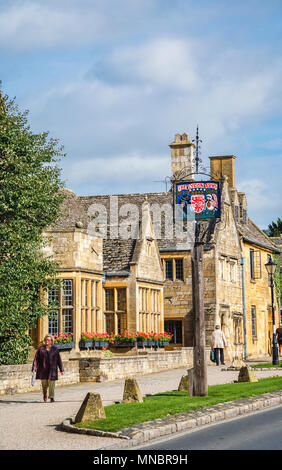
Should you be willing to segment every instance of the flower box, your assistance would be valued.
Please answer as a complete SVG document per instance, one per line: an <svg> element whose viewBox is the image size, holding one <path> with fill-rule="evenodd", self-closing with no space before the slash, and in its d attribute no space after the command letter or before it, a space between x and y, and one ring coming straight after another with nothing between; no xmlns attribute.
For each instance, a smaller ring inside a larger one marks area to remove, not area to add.
<svg viewBox="0 0 282 470"><path fill-rule="evenodd" d="M60 343L54 343L55 346L60 350L64 350L71 349L75 347L75 343L73 340L72 342Z"/></svg>
<svg viewBox="0 0 282 470"><path fill-rule="evenodd" d="M92 348L94 347L94 343L93 341L89 341L81 340L79 343L79 347L82 349Z"/></svg>
<svg viewBox="0 0 282 470"><path fill-rule="evenodd" d="M113 345L115 347L123 347L121 348L128 347L135 347L136 345L136 341L130 341L126 342L114 342Z"/></svg>
<svg viewBox="0 0 282 470"><path fill-rule="evenodd" d="M142 348L146 347L147 343L147 340L141 341L143 340L137 340L137 346L138 348Z"/></svg>
<svg viewBox="0 0 282 470"><path fill-rule="evenodd" d="M95 341L94 344L95 348L96 348L100 349L104 347L107 348L109 347L109 342L107 341Z"/></svg>
<svg viewBox="0 0 282 470"><path fill-rule="evenodd" d="M157 342L153 340L147 340L146 348L147 347L152 347L156 346Z"/></svg>

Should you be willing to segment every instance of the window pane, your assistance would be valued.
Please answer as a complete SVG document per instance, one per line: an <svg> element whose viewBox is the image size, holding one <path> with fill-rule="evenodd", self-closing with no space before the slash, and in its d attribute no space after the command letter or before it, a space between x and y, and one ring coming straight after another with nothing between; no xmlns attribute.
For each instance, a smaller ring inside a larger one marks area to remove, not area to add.
<svg viewBox="0 0 282 470"><path fill-rule="evenodd" d="M85 280L85 297L84 301L85 301L84 305L87 306L88 306L88 280Z"/></svg>
<svg viewBox="0 0 282 470"><path fill-rule="evenodd" d="M105 314L105 327L107 332L110 333L115 333L114 320L114 314L107 314L109 313Z"/></svg>
<svg viewBox="0 0 282 470"><path fill-rule="evenodd" d="M98 287L99 285L97 281L91 281L91 293L90 291L91 298L90 305L93 307L98 307Z"/></svg>
<svg viewBox="0 0 282 470"><path fill-rule="evenodd" d="M48 318L48 334L54 335L59 333L58 322L58 311L53 311L49 313Z"/></svg>
<svg viewBox="0 0 282 470"><path fill-rule="evenodd" d="M72 291L73 293L72 284L72 280L63 280L62 295L62 305L67 306L72 306L73 304Z"/></svg>
<svg viewBox="0 0 282 470"><path fill-rule="evenodd" d="M48 334L54 335L59 333L58 318L58 310L56 309L50 311L48 317ZM48 292L48 304L50 305L59 306L59 289L53 288L55 289L50 289Z"/></svg>
<svg viewBox="0 0 282 470"><path fill-rule="evenodd" d="M172 260L165 260L165 275L166 279L173 280L173 267Z"/></svg>
<svg viewBox="0 0 282 470"><path fill-rule="evenodd" d="M165 331L174 334L170 343L173 344L182 344L182 322L180 321L166 321L165 324Z"/></svg>
<svg viewBox="0 0 282 470"><path fill-rule="evenodd" d="M127 329L126 326L126 314L118 314L118 334L125 333L123 332Z"/></svg>
<svg viewBox="0 0 282 470"><path fill-rule="evenodd" d="M151 312L154 313L158 313L159 311L159 291L154 289L152 289L151 292Z"/></svg>
<svg viewBox="0 0 282 470"><path fill-rule="evenodd" d="M106 302L106 310L109 311L114 311L114 290L112 289L107 289L105 290Z"/></svg>
<svg viewBox="0 0 282 470"><path fill-rule="evenodd" d="M59 289L53 288L55 289L49 289L48 296L48 303L49 305L54 304L59 305Z"/></svg>
<svg viewBox="0 0 282 470"><path fill-rule="evenodd" d="M118 289L117 290L117 310L125 311L126 309L126 289L124 288L120 288Z"/></svg>
<svg viewBox="0 0 282 470"><path fill-rule="evenodd" d="M100 286L98 281L96 281L95 284L95 306L98 308L100 308L100 302L98 302L99 296L99 288Z"/></svg>
<svg viewBox="0 0 282 470"><path fill-rule="evenodd" d="M250 275L251 279L254 279L254 251L252 250L250 250Z"/></svg>
<svg viewBox="0 0 282 470"><path fill-rule="evenodd" d="M176 278L176 279L181 280L183 280L183 259L175 259Z"/></svg>
<svg viewBox="0 0 282 470"><path fill-rule="evenodd" d="M139 288L139 292L138 290L139 294L139 312L142 311L142 288Z"/></svg>
<svg viewBox="0 0 282 470"><path fill-rule="evenodd" d="M72 333L73 329L72 322L72 309L63 309L62 314L62 323L63 321L62 329L64 333Z"/></svg>

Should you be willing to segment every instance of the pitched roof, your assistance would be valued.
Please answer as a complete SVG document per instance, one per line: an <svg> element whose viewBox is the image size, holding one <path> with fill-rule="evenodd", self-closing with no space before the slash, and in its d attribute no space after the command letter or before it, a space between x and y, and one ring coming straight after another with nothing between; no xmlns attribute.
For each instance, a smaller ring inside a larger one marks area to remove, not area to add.
<svg viewBox="0 0 282 470"><path fill-rule="evenodd" d="M188 237L189 243L187 243L187 238L183 241L179 238L173 229L172 208L173 196L172 192L135 194L129 194L90 196L77 196L73 193L69 192L61 208L61 215L53 227L57 230L73 228L82 225L84 229L89 229L89 225L91 218L100 207L105 208L107 216L107 236L104 240L103 245L104 271L120 271L129 270L129 264L132 258L136 242L136 238L123 239L122 237L117 238L113 238L111 231L118 222L119 226L127 217L126 209L133 209L133 206L124 206L123 217L120 213L120 208L126 204L133 204L137 214L136 226L138 231L140 226L140 222L142 218L142 207L146 200L149 204L156 237L160 251L178 250L185 251L191 249L191 242ZM170 213L171 220L166 218L163 212L161 216L158 220L158 209L155 213L154 208L163 209L166 204L171 208ZM205 241L207 241L212 230L208 227L203 225L202 229ZM191 223L185 223L186 230L192 227ZM118 211L112 209L115 203L118 203ZM117 211L119 215L118 221L115 220Z"/></svg>
<svg viewBox="0 0 282 470"><path fill-rule="evenodd" d="M149 202L152 219L160 252L190 250L194 234L194 226L192 222L185 222L184 228L191 237L187 236L185 240L181 241L174 230L168 231L173 228L173 220L167 221L163 212L159 222L156 218L156 212L153 211L154 207L164 208L167 203L172 209L173 199L172 191L157 193L147 193L89 196L77 196L71 191L66 191L67 196L61 207L61 216L53 227L57 229L70 229L81 226L86 230L91 230L90 221L99 207L105 209L107 217L107 235L104 239L103 246L104 270L110 272L118 271L123 273L129 270L136 243L136 237L127 239L113 236L115 228L125 221L129 222L127 210L135 210L137 215L136 222L137 234L142 217L142 207L145 202ZM249 218L247 224L237 224L238 231L245 240L274 251L279 252L277 247L273 243ZM215 227L215 221L202 221L200 235L205 244L209 242ZM124 205L122 215L120 209ZM100 230L104 228L101 223Z"/></svg>
<svg viewBox="0 0 282 470"><path fill-rule="evenodd" d="M282 245L282 235L281 233L280 237L270 237L271 240L274 244L279 246Z"/></svg>
<svg viewBox="0 0 282 470"><path fill-rule="evenodd" d="M261 230L256 226L252 220L248 218L247 224L237 224L238 229L244 240L248 242L252 243L270 250L279 253L279 250L268 236Z"/></svg>

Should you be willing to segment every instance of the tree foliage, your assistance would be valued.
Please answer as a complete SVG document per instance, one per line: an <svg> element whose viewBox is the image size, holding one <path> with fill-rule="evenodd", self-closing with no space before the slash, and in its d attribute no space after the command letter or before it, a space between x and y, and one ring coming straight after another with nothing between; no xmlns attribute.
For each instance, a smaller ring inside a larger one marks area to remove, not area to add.
<svg viewBox="0 0 282 470"><path fill-rule="evenodd" d="M49 288L55 284L56 268L54 261L43 256L42 248L47 242L43 236L43 229L53 224L60 213L60 207L64 197L60 175L61 171L56 162L64 155L63 150L58 141L49 137L48 132L33 134L27 120L28 111L21 113L14 100L10 100L7 95L3 96L0 91L0 364L23 363L27 361L30 348L30 339L28 330L35 326L38 319L47 313L48 308L44 296Z"/></svg>
<svg viewBox="0 0 282 470"><path fill-rule="evenodd" d="M268 234L270 237L279 237L282 232L282 221L279 217L277 220L277 222L274 222L274 221L270 224L268 226L269 231Z"/></svg>

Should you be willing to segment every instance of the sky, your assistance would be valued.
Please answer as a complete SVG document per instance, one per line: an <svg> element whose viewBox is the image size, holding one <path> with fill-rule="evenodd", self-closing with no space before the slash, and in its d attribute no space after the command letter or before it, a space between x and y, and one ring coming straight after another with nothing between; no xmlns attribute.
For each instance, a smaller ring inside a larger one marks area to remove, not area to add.
<svg viewBox="0 0 282 470"><path fill-rule="evenodd" d="M208 170L210 155L236 155L236 188L246 193L250 217L262 230L281 215L282 186L281 182L282 140L282 0L235 0L86 0L0 0L0 78L2 82L2 92L15 98L21 110L29 109L29 122L34 132L49 131L50 137L58 138L67 155L60 162L64 184L78 195L160 192L166 190L165 179L171 175L169 144L173 141L176 133L187 133L191 139L195 139L197 124L201 140L201 157Z"/></svg>

